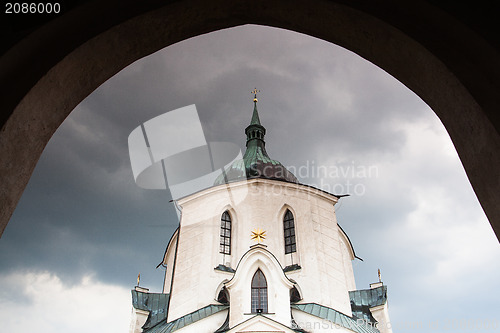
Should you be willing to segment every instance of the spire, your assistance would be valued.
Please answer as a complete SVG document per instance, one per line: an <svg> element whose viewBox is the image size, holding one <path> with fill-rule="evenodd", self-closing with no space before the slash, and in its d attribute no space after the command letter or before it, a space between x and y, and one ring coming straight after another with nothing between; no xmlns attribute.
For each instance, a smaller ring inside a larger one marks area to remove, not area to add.
<svg viewBox="0 0 500 333"><path fill-rule="evenodd" d="M298 182L297 178L278 161L271 159L266 152L264 137L266 133L266 129L261 124L257 109L257 95L258 90L254 89L252 92L254 95L254 108L250 125L246 127L245 132L247 137L246 144L246 150L243 159L235 161L218 176L214 183L216 185L247 179L258 178L264 178L289 182L296 183Z"/></svg>
<svg viewBox="0 0 500 333"><path fill-rule="evenodd" d="M249 126L245 129L245 133L247 136L247 141L246 145L248 148L250 143L263 147L265 146L264 137L266 132L265 128L261 124L260 119L258 114L257 105L258 100L256 94L260 91L255 88L252 92L254 95L253 103L254 101L254 107L251 121Z"/></svg>
<svg viewBox="0 0 500 333"><path fill-rule="evenodd" d="M257 104L258 100L256 94L261 91L259 90L257 90L256 88L251 92L254 93L254 108L252 117L250 125L261 125L257 109Z"/></svg>

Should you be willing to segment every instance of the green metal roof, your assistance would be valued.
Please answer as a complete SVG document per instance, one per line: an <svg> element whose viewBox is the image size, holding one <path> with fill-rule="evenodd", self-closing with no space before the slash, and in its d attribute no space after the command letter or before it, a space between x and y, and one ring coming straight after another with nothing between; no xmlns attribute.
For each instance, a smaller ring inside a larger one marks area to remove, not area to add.
<svg viewBox="0 0 500 333"><path fill-rule="evenodd" d="M307 303L305 304L292 304L291 307L292 309L296 309L312 315L329 321L336 325L346 328L358 333L380 333L378 329L368 324L361 324L357 322L357 318L350 317L331 308L327 307L314 303Z"/></svg>
<svg viewBox="0 0 500 333"><path fill-rule="evenodd" d="M266 152L264 137L266 132L265 128L261 125L257 107L257 102L255 98L253 114L250 125L244 130L247 136L246 151L243 158L234 162L221 173L215 180L214 185L218 185L231 182L240 181L245 179L258 178L263 178L298 183L298 179L278 161L271 159Z"/></svg>
<svg viewBox="0 0 500 333"><path fill-rule="evenodd" d="M284 273L285 272L288 272L297 270L301 269L301 266L297 264L291 264L293 265L289 265L283 268Z"/></svg>
<svg viewBox="0 0 500 333"><path fill-rule="evenodd" d="M257 103L255 99L254 101L254 108L250 125L261 125L260 120L257 109Z"/></svg>
<svg viewBox="0 0 500 333"><path fill-rule="evenodd" d="M383 285L376 288L371 289L357 290L353 291L349 291L349 295L351 302L356 305L363 305L373 307L385 304L387 301L387 286Z"/></svg>
<svg viewBox="0 0 500 333"><path fill-rule="evenodd" d="M227 305L217 305L211 304L179 318L167 323L166 320L157 324L156 326L150 328L144 329L143 333L166 333L173 332L193 323L226 309L230 307Z"/></svg>
<svg viewBox="0 0 500 333"><path fill-rule="evenodd" d="M231 273L235 273L235 270L233 268L220 264L218 266L213 269L227 272Z"/></svg>
<svg viewBox="0 0 500 333"><path fill-rule="evenodd" d="M353 291L349 291L349 295L351 304L351 308L354 316L372 323L375 323L376 321L373 317L370 308L371 308L385 304L387 301L387 286L383 285L376 288L371 289L357 290Z"/></svg>
<svg viewBox="0 0 500 333"><path fill-rule="evenodd" d="M150 311L148 317L142 328L148 328L154 326L166 318L167 314L168 302L169 294L140 292L141 291L132 290L132 304L134 308L146 311Z"/></svg>

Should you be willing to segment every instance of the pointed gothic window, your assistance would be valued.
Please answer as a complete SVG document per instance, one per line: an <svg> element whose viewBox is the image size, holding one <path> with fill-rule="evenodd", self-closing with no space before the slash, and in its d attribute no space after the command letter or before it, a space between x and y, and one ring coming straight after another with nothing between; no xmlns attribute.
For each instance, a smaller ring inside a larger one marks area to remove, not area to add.
<svg viewBox="0 0 500 333"><path fill-rule="evenodd" d="M267 287L267 283L264 275L259 268L254 275L252 279L251 286L251 313L267 313L268 311Z"/></svg>
<svg viewBox="0 0 500 333"><path fill-rule="evenodd" d="M285 254L296 252L296 241L295 232L294 219L293 215L291 211L287 209L283 220L284 226L284 232L285 250Z"/></svg>
<svg viewBox="0 0 500 333"><path fill-rule="evenodd" d="M227 254L231 254L231 219L229 214L227 210L222 214L221 218L220 239L220 253Z"/></svg>

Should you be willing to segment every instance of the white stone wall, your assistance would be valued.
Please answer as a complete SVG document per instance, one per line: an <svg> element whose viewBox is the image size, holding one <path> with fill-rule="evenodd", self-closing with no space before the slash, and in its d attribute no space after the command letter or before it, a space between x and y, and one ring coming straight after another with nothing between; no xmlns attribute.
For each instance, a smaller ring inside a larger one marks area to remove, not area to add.
<svg viewBox="0 0 500 333"><path fill-rule="evenodd" d="M369 308L373 316L378 323L377 322L377 327L381 333L392 333L392 328L389 317L388 310L388 306L387 301L385 304L373 308Z"/></svg>
<svg viewBox="0 0 500 333"><path fill-rule="evenodd" d="M228 274L214 270L217 265L227 263L235 269L243 255L256 243L250 239L251 231L257 228L265 229L267 236L264 242L266 249L274 255L282 267L295 263L299 264L303 269L286 274L298 283L305 302L314 302L332 308L351 316L348 292L353 285L352 267L347 265L333 207L338 199L321 191L305 186L276 181L257 179L211 188L181 199L178 203L182 209L179 243L169 311L169 321L215 302L217 288L223 280L229 280ZM297 253L284 255L283 217L287 208L294 213L297 242ZM220 217L225 210L229 210L232 220L232 247L230 256L223 256L219 251Z"/></svg>
<svg viewBox="0 0 500 333"><path fill-rule="evenodd" d="M301 193L297 193L297 197L293 198L290 205L296 207L297 213L296 233L298 240L297 248L300 258L301 271L293 276L303 291L303 302L314 302L337 310L351 316L351 311L344 268L336 219L333 205L335 202L321 196L310 194L305 196Z"/></svg>
<svg viewBox="0 0 500 333"><path fill-rule="evenodd" d="M356 290L356 286L352 264L352 260L355 260L354 253L346 236L339 227L339 236L342 256L346 283L347 290L350 291Z"/></svg>
<svg viewBox="0 0 500 333"><path fill-rule="evenodd" d="M175 232L171 239L169 244L168 244L163 263L166 267L166 270L164 282L163 293L170 293L171 280L172 276L175 256L175 251L177 243L177 238L178 232Z"/></svg>
<svg viewBox="0 0 500 333"><path fill-rule="evenodd" d="M131 321L130 326L129 333L141 333L142 331L142 327L145 323L148 317L149 313L148 311L132 308Z"/></svg>

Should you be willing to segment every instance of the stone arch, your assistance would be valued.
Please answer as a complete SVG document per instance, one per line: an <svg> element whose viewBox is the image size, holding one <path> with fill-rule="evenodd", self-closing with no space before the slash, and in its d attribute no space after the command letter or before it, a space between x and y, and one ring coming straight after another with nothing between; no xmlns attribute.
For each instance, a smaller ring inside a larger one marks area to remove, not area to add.
<svg viewBox="0 0 500 333"><path fill-rule="evenodd" d="M224 206L224 207L219 213L219 219L224 212L228 212L230 216L231 220L232 230L235 232L237 232L237 228L238 220L239 220L238 215L236 211L233 207L232 205L228 204Z"/></svg>
<svg viewBox="0 0 500 333"><path fill-rule="evenodd" d="M278 220L282 222L285 215L288 209L292 213L295 219L296 219L297 215L297 213L295 209L289 204L285 202L281 207L278 212L277 217Z"/></svg>
<svg viewBox="0 0 500 333"><path fill-rule="evenodd" d="M369 60L395 77L423 99L439 117L450 135L476 194L496 233L500 236L500 210L496 207L500 197L500 168L490 167L500 165L500 119L496 112L500 101L500 60L497 55L499 44L487 28L496 24L486 9L475 14L468 8L481 6L470 1L469 6L445 5L437 6L422 0L397 3L382 0L350 3L340 0L314 0L308 3L280 0L271 2L258 0L251 3L218 0L207 3L200 0L183 0L165 4L160 1L150 0L140 4L127 0L120 2L123 10L117 11L112 0L84 1L77 7L39 27L27 29L32 33L13 33L0 61L0 80L5 98L0 99L2 126L0 134L0 182L2 186L0 193L0 231L4 229L46 144L57 128L78 103L106 80L134 61L176 42L208 32L250 23L274 26L308 34L342 46ZM467 14L474 15L470 20L462 20ZM483 19L491 25L477 25Z"/></svg>
<svg viewBox="0 0 500 333"><path fill-rule="evenodd" d="M225 283L229 281L226 279L224 279L218 286L216 289L215 295L214 296L214 300L219 301L222 292L223 293L227 293L228 301L230 296L225 285Z"/></svg>
<svg viewBox="0 0 500 333"><path fill-rule="evenodd" d="M281 265L273 254L267 250L265 245L257 244L251 247L242 257L239 262L234 275L225 285L231 294L235 296L235 303L231 303L231 308L235 307L237 311L233 311L232 316L239 319L233 321L240 322L250 312L251 290L251 281L255 272L260 269L265 276L268 286L268 304L270 312L275 312L277 321L281 319L290 320L290 309L289 304L277 302L276 299L286 299L289 295L289 290L294 287L294 283L286 276Z"/></svg>
<svg viewBox="0 0 500 333"><path fill-rule="evenodd" d="M292 289L290 289L290 301L293 303L297 302L303 299L302 292L298 285L296 283Z"/></svg>

